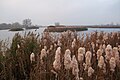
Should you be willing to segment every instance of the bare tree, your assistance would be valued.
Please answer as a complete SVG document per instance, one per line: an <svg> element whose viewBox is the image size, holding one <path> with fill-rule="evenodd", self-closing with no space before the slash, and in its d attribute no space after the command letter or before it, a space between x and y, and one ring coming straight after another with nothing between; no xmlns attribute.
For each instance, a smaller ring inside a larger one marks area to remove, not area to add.
<svg viewBox="0 0 120 80"><path fill-rule="evenodd" d="M31 23L31 19L27 19L23 20L23 26L26 27L31 27L32 21Z"/></svg>
<svg viewBox="0 0 120 80"><path fill-rule="evenodd" d="M20 23L16 22L14 23L12 23L11 27L14 28L21 28L22 27Z"/></svg>

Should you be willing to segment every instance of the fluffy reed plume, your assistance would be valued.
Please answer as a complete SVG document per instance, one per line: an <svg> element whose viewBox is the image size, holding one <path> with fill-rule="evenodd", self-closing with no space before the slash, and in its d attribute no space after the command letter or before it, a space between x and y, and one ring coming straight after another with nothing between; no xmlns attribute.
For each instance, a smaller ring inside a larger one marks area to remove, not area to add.
<svg viewBox="0 0 120 80"><path fill-rule="evenodd" d="M102 50L100 49L99 48L96 54L97 54L97 60L99 60L102 55Z"/></svg>
<svg viewBox="0 0 120 80"><path fill-rule="evenodd" d="M118 50L120 53L120 45L118 45Z"/></svg>
<svg viewBox="0 0 120 80"><path fill-rule="evenodd" d="M53 50L53 45L50 45L50 50Z"/></svg>
<svg viewBox="0 0 120 80"><path fill-rule="evenodd" d="M93 72L94 74L94 69L91 67L89 67L88 70L88 75L89 77L92 76Z"/></svg>
<svg viewBox="0 0 120 80"><path fill-rule="evenodd" d="M59 59L60 60L61 51L61 47L58 47L55 53L55 59Z"/></svg>
<svg viewBox="0 0 120 80"><path fill-rule="evenodd" d="M110 66L110 69L113 73L115 70L116 64L114 56L113 58L112 56L109 62Z"/></svg>
<svg viewBox="0 0 120 80"><path fill-rule="evenodd" d="M57 44L55 42L54 45L55 49L57 46Z"/></svg>
<svg viewBox="0 0 120 80"><path fill-rule="evenodd" d="M120 59L118 49L119 48L115 47L113 49L113 55L112 55L115 59L117 67L118 65L119 67Z"/></svg>
<svg viewBox="0 0 120 80"><path fill-rule="evenodd" d="M76 77L78 77L79 68L78 67L78 63L76 59L75 55L72 56L71 66L72 70L72 74Z"/></svg>
<svg viewBox="0 0 120 80"><path fill-rule="evenodd" d="M43 40L44 46L47 42L47 39L45 39Z"/></svg>
<svg viewBox="0 0 120 80"><path fill-rule="evenodd" d="M116 33L114 32L112 32L111 38L113 38Z"/></svg>
<svg viewBox="0 0 120 80"><path fill-rule="evenodd" d="M101 34L99 31L97 34L98 38Z"/></svg>
<svg viewBox="0 0 120 80"><path fill-rule="evenodd" d="M60 61L56 60L54 60L53 64L53 68L56 70L60 70L61 69L61 65Z"/></svg>
<svg viewBox="0 0 120 80"><path fill-rule="evenodd" d="M79 80L84 80L81 76Z"/></svg>
<svg viewBox="0 0 120 80"><path fill-rule="evenodd" d="M56 70L60 70L61 68L60 56L61 54L61 49L62 48L58 47L55 54L55 59L53 63L53 68Z"/></svg>
<svg viewBox="0 0 120 80"><path fill-rule="evenodd" d="M93 52L95 52L95 46L94 42L91 42L91 47L92 45Z"/></svg>
<svg viewBox="0 0 120 80"><path fill-rule="evenodd" d="M105 54L106 60L110 60L112 52L112 46L111 45L107 45L106 49L105 50L106 56Z"/></svg>
<svg viewBox="0 0 120 80"><path fill-rule="evenodd" d="M64 65L66 70L70 69L71 67L71 52L68 48L65 52L64 57Z"/></svg>
<svg viewBox="0 0 120 80"><path fill-rule="evenodd" d="M4 51L2 52L2 56L6 57L4 56L6 55Z"/></svg>
<svg viewBox="0 0 120 80"><path fill-rule="evenodd" d="M85 62L84 66L85 66L84 70L86 70L91 66L91 62L92 54L90 51L87 51L85 55Z"/></svg>
<svg viewBox="0 0 120 80"><path fill-rule="evenodd" d="M98 43L96 43L96 47L98 47Z"/></svg>
<svg viewBox="0 0 120 80"><path fill-rule="evenodd" d="M78 61L81 62L83 61L85 53L85 48L84 47L80 47L78 50Z"/></svg>
<svg viewBox="0 0 120 80"><path fill-rule="evenodd" d="M103 39L106 40L108 39L108 33L106 33L103 35Z"/></svg>
<svg viewBox="0 0 120 80"><path fill-rule="evenodd" d="M103 50L103 54L105 51L106 45L104 44L102 46Z"/></svg>
<svg viewBox="0 0 120 80"><path fill-rule="evenodd" d="M76 44L76 40L75 37L72 43L71 47L74 48Z"/></svg>
<svg viewBox="0 0 120 80"><path fill-rule="evenodd" d="M59 39L57 43L58 46L62 46L62 44Z"/></svg>
<svg viewBox="0 0 120 80"><path fill-rule="evenodd" d="M18 43L17 46L18 50L20 47L20 45Z"/></svg>
<svg viewBox="0 0 120 80"><path fill-rule="evenodd" d="M98 61L98 67L103 69L105 64L104 57L102 56L100 56L100 59Z"/></svg>
<svg viewBox="0 0 120 80"><path fill-rule="evenodd" d="M113 47L111 56L114 57L115 57L116 53L118 52L118 48L117 47Z"/></svg>
<svg viewBox="0 0 120 80"><path fill-rule="evenodd" d="M67 38L68 38L68 35L71 35L71 38L74 38L74 32L73 32L69 30L65 31L67 32L62 32L61 35Z"/></svg>
<svg viewBox="0 0 120 80"><path fill-rule="evenodd" d="M35 62L35 54L33 53L31 53L30 58L31 64L34 60Z"/></svg>
<svg viewBox="0 0 120 80"><path fill-rule="evenodd" d="M103 51L104 53L105 47L104 49L102 43L99 47L99 48L103 54Z"/></svg>
<svg viewBox="0 0 120 80"><path fill-rule="evenodd" d="M48 56L50 51L49 48L46 52L47 55L48 53Z"/></svg>
<svg viewBox="0 0 120 80"><path fill-rule="evenodd" d="M44 49L47 50L47 46L44 46Z"/></svg>
<svg viewBox="0 0 120 80"><path fill-rule="evenodd" d="M85 58L88 58L90 61L92 57L92 53L89 51L87 51L85 55Z"/></svg>
<svg viewBox="0 0 120 80"><path fill-rule="evenodd" d="M47 56L46 51L46 49L42 49L41 52L40 58L42 61L43 57L46 57Z"/></svg>
<svg viewBox="0 0 120 80"><path fill-rule="evenodd" d="M113 52L115 56L113 57L115 57L116 65L120 65L120 58L119 54L118 49L119 48L115 47L113 48Z"/></svg>
<svg viewBox="0 0 120 80"><path fill-rule="evenodd" d="M97 38L96 43L100 43L100 39L98 39Z"/></svg>

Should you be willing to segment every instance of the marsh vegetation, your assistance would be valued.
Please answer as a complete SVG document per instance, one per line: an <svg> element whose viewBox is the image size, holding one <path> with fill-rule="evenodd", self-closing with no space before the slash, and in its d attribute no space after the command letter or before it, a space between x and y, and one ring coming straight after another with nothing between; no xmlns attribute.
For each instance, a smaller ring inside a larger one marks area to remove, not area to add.
<svg viewBox="0 0 120 80"><path fill-rule="evenodd" d="M0 42L0 80L119 80L120 78L120 49L120 32L113 32L109 33L101 32L92 32L89 34L83 34L79 35L75 32L69 31L65 31L67 32L63 32L57 36L56 36L48 32L44 32L40 38L40 34L35 34L31 32L27 33L22 36L18 33L13 37L11 46L9 47L7 46L7 42L1 41Z"/></svg>

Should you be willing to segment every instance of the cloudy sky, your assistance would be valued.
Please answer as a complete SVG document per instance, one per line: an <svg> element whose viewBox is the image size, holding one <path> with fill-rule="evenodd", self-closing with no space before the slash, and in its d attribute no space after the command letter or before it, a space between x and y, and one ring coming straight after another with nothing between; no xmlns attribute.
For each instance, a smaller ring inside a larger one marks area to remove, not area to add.
<svg viewBox="0 0 120 80"><path fill-rule="evenodd" d="M0 23L7 23L18 22L22 23L22 20L28 18L29 18L32 20L33 24L44 25L54 24L56 22L60 22L61 24L72 25L86 25L99 24L103 24L112 23L110 22L119 23L120 25L120 0L0 0Z"/></svg>

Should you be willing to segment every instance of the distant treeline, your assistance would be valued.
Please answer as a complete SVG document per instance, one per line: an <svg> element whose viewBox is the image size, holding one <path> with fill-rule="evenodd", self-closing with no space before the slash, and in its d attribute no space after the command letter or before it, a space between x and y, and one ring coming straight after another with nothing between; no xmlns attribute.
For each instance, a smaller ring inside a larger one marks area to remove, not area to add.
<svg viewBox="0 0 120 80"><path fill-rule="evenodd" d="M36 25L32 25L31 19L24 19L22 24L21 24L18 22L10 23L12 24L2 23L0 25L0 30L9 29L24 28L28 28L35 27L40 27Z"/></svg>
<svg viewBox="0 0 120 80"><path fill-rule="evenodd" d="M22 26L20 23L16 22L11 24L4 23L0 24L0 30L8 29L15 28L23 28L23 24Z"/></svg>
<svg viewBox="0 0 120 80"><path fill-rule="evenodd" d="M35 25L37 26L32 25L32 23L30 19L25 19L24 21L23 19L23 24L21 24L17 22L11 23L12 24L8 23L10 24L5 23L1 23L0 26L0 30L10 29L19 28L24 28L29 29L33 28L46 27L44 26L39 26ZM89 28L120 28L120 25L93 25L89 26L83 25L81 26L65 26L68 27L76 27Z"/></svg>
<svg viewBox="0 0 120 80"><path fill-rule="evenodd" d="M2 23L1 25L0 23L0 30L7 29L9 29L11 26L11 24Z"/></svg>
<svg viewBox="0 0 120 80"><path fill-rule="evenodd" d="M1 24L0 25L0 30L13 29L18 29L22 28L20 29L24 28L29 29L34 29L32 28L37 29L40 27L43 27L41 26L34 25L36 26L32 25L33 26L27 26L27 27L21 24L17 23L7 24L8 23L3 23Z"/></svg>

